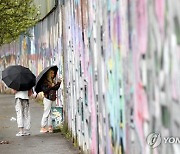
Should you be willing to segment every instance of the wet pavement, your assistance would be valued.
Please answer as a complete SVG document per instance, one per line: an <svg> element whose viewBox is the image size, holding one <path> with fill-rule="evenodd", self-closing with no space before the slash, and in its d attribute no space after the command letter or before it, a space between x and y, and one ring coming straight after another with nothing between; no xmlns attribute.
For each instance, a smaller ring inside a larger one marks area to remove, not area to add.
<svg viewBox="0 0 180 154"><path fill-rule="evenodd" d="M73 145L72 141L68 140L60 133L50 133L42 134L39 132L40 128L40 123L43 112L43 106L33 101L34 100L30 101L31 115L31 135L29 136L17 137L15 136L18 131L17 124L15 120L14 122L14 118L16 118L16 114L14 104L14 95L4 95L0 94L0 154L79 154L79 150L73 146Z"/></svg>

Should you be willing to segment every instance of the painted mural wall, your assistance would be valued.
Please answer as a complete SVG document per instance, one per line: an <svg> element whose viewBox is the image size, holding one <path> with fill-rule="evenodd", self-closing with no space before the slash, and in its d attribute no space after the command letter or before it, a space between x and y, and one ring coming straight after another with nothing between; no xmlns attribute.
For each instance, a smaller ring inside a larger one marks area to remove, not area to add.
<svg viewBox="0 0 180 154"><path fill-rule="evenodd" d="M180 149L178 144L167 144L163 143L163 137L172 136L178 137L180 130L179 110L180 106L180 24L180 13L177 8L180 8L180 1L176 0L117 0L68 0L60 2L55 11L33 28L31 30L33 37L29 38L21 36L18 41L11 43L0 48L0 69L2 70L9 65L16 64L21 64L28 67L37 75L44 68L55 63L59 68L59 75L63 76L63 84L59 92L58 105L63 106L65 119L72 134L73 138L77 140L79 145L85 152L95 154L153 154L167 154L171 153L180 154ZM160 133L162 138L162 143L156 148L151 148L147 143L147 136L153 132ZM4 86L1 82L1 91L4 91Z"/></svg>

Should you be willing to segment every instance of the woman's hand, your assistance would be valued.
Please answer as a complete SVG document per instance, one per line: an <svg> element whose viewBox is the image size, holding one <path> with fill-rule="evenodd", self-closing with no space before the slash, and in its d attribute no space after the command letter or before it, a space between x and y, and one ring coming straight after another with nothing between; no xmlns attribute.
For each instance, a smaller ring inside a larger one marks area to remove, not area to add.
<svg viewBox="0 0 180 154"><path fill-rule="evenodd" d="M57 82L61 83L62 82L62 78L58 78L57 81Z"/></svg>

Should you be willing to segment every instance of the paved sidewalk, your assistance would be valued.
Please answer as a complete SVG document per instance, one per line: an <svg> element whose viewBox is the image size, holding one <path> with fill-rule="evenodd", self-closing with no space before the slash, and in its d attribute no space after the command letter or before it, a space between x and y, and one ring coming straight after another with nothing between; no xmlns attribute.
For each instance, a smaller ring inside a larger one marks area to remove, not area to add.
<svg viewBox="0 0 180 154"><path fill-rule="evenodd" d="M39 132L40 128L40 123L43 111L43 107L39 104L32 101L30 102L31 114L31 136L16 137L15 135L18 131L17 125L16 121L10 121L11 117L15 117L16 119L16 114L14 104L14 96L12 95L1 95L0 93L0 141L7 141L10 143L8 144L0 144L0 154L78 154L79 150L73 147L73 146L72 142L67 140L61 133L51 133L42 134Z"/></svg>

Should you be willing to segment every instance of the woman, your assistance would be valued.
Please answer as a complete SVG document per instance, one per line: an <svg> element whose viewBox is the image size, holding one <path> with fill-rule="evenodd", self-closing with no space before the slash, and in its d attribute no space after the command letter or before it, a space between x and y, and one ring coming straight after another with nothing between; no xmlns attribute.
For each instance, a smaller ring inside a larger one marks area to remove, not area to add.
<svg viewBox="0 0 180 154"><path fill-rule="evenodd" d="M61 79L60 78L56 84L54 78L55 78L55 74L54 70L50 70L47 72L47 76L44 81L42 85L42 90L44 94L43 105L44 103L44 111L43 116L41 122L41 128L40 132L43 133L45 133L49 131L49 132L53 132L52 121L52 117L51 108L53 103L56 99L56 92L59 88L61 83ZM48 130L47 131L46 126L48 126Z"/></svg>

